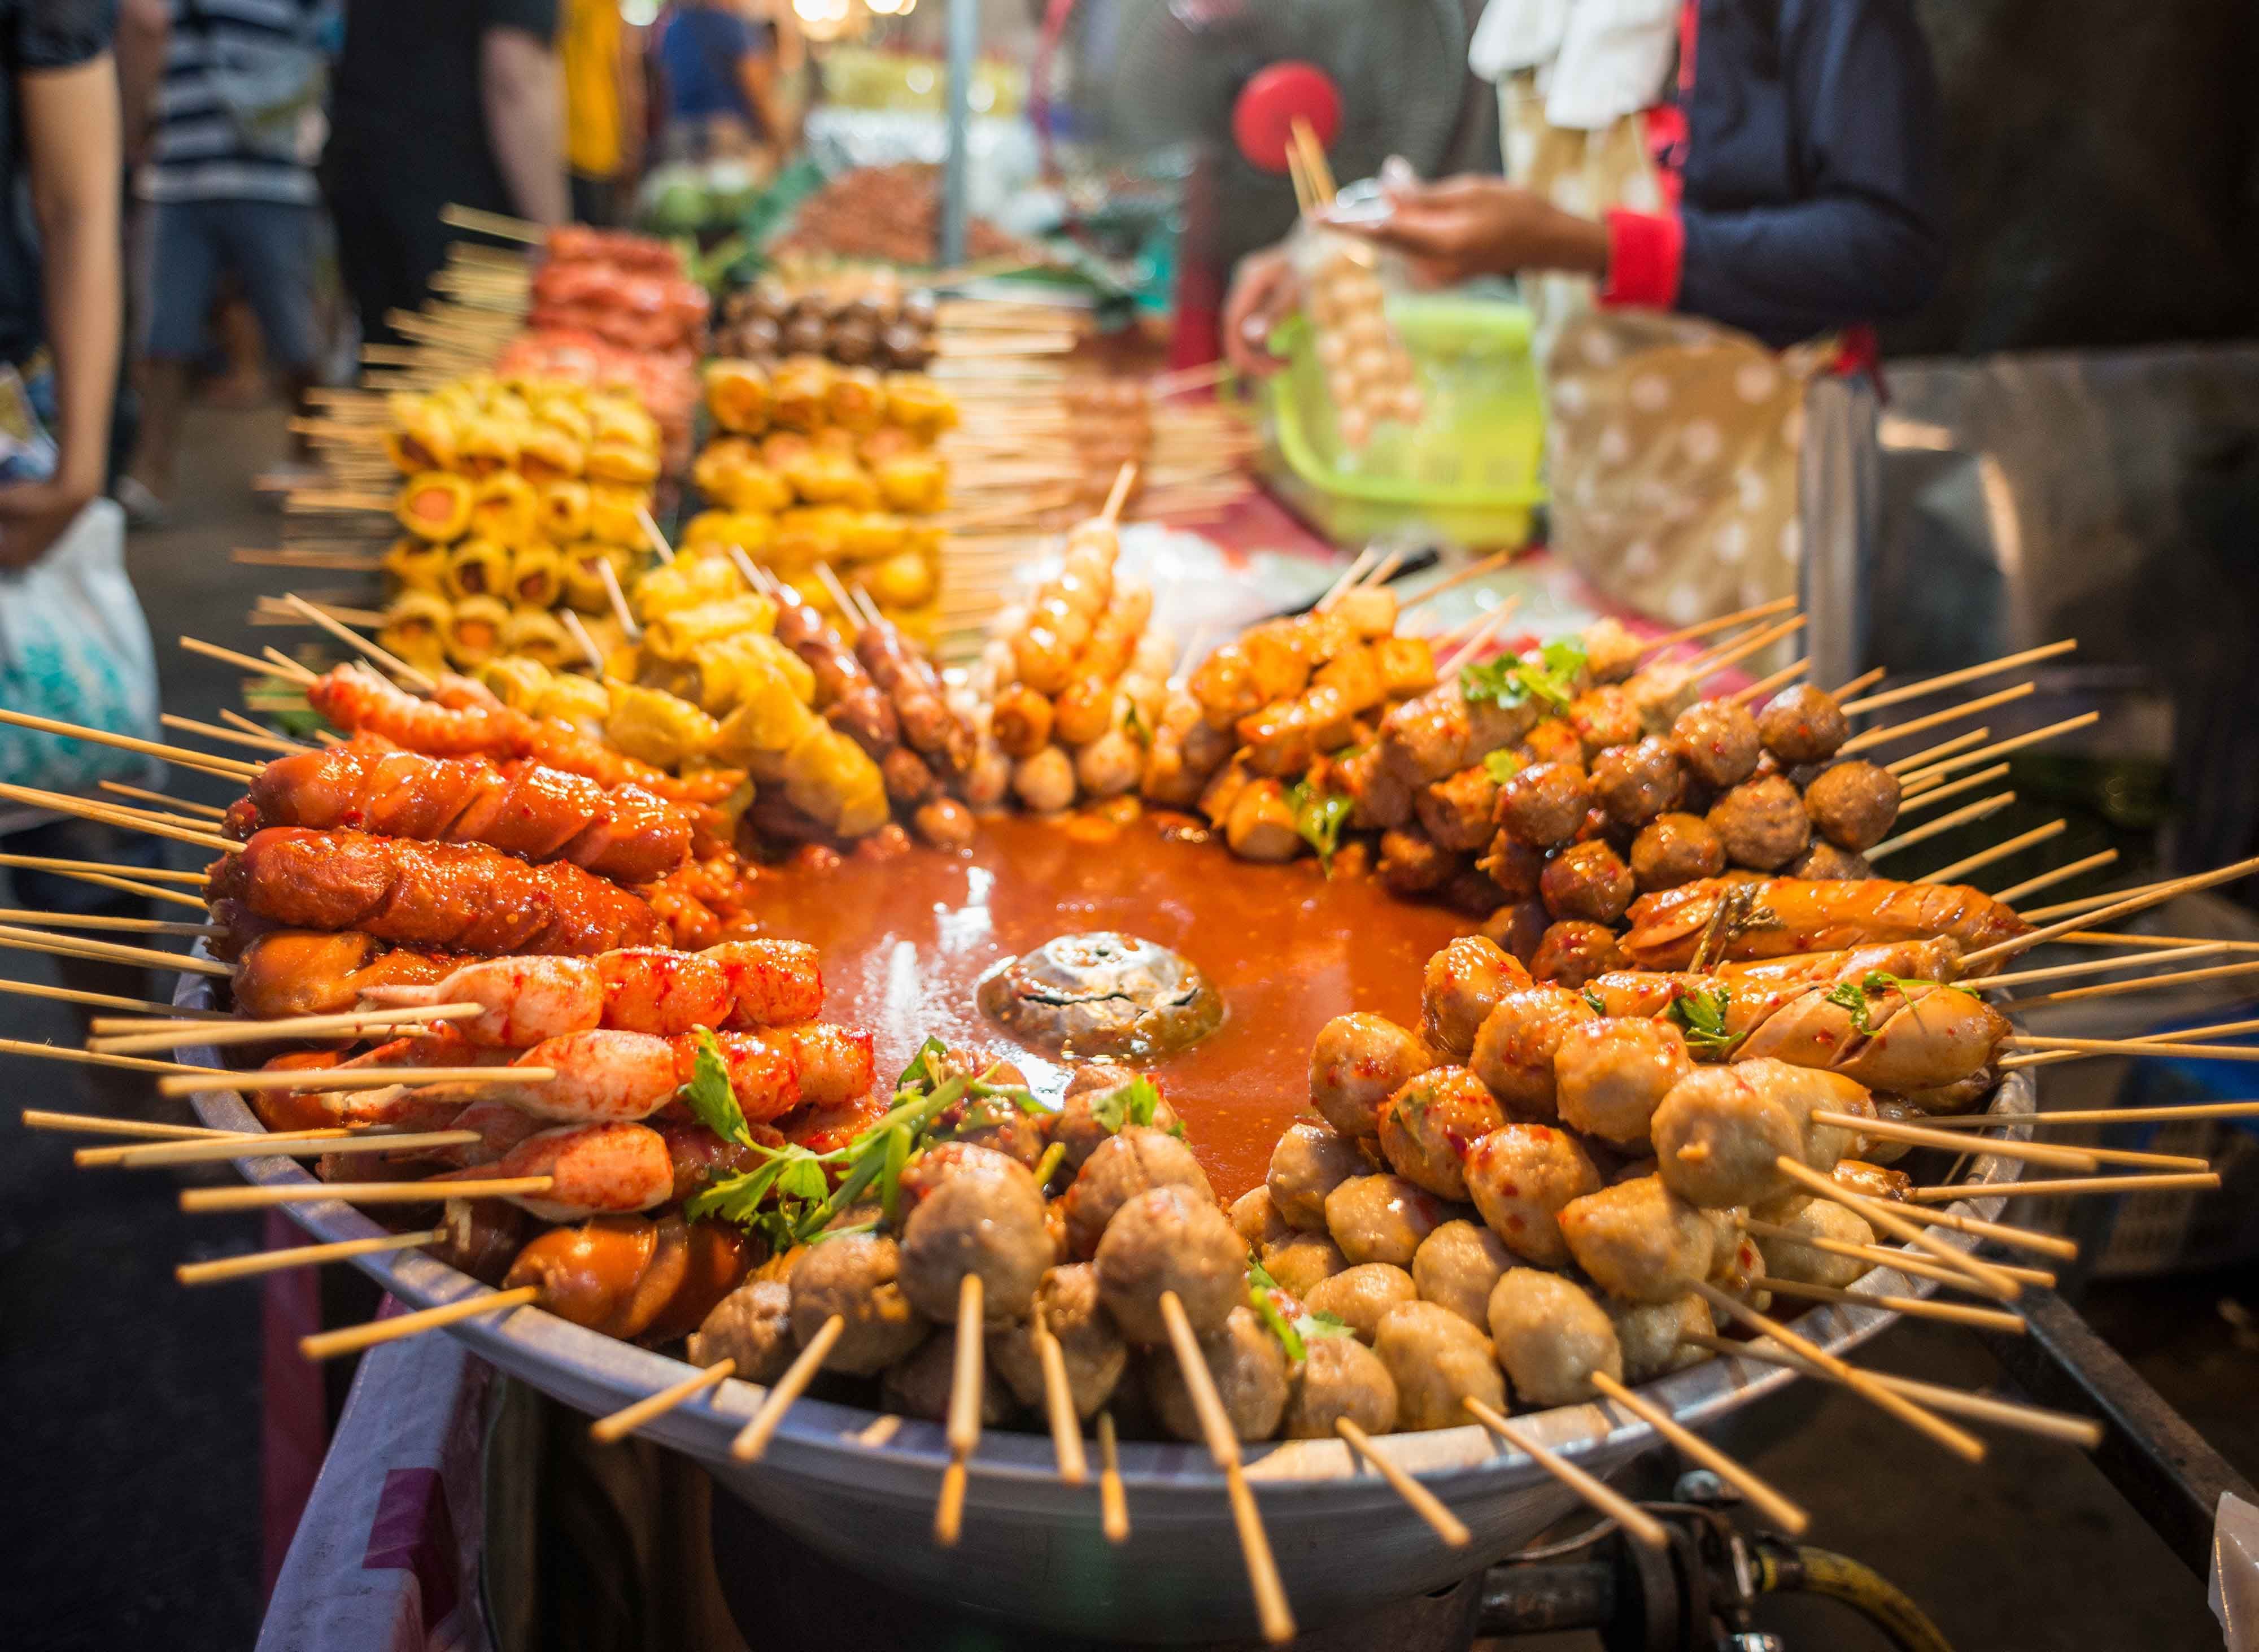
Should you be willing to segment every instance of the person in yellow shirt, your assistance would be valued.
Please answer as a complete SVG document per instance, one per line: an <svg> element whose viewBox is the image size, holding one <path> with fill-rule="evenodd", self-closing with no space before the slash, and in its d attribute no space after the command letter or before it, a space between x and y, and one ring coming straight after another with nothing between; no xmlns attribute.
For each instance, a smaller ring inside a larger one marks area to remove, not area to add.
<svg viewBox="0 0 2259 1652"><path fill-rule="evenodd" d="M574 218L607 228L622 222L639 164L644 118L643 31L624 24L618 0L562 0L559 42L567 103L567 151Z"/></svg>

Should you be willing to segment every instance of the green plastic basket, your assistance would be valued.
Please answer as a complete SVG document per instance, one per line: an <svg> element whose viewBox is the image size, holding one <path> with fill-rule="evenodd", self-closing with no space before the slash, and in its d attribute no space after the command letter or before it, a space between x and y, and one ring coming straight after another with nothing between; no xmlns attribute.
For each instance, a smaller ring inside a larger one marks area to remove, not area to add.
<svg viewBox="0 0 2259 1652"><path fill-rule="evenodd" d="M1411 355L1428 409L1419 425L1384 423L1362 451L1341 444L1308 318L1294 317L1273 332L1270 347L1288 364L1269 381L1276 453L1270 480L1293 507L1337 543L1354 543L1408 530L1482 551L1521 546L1529 540L1533 509L1546 497L1540 477L1544 440L1543 398L1531 353L1532 317L1521 304L1454 295L1393 294L1386 311Z"/></svg>

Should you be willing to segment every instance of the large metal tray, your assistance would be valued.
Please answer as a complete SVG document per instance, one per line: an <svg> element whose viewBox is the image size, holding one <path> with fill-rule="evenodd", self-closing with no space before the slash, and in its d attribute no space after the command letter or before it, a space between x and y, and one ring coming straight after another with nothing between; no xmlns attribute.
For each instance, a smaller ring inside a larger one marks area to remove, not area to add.
<svg viewBox="0 0 2259 1652"><path fill-rule="evenodd" d="M880 1444L859 1440L876 1413L810 1399L794 1406L760 1464L737 1463L727 1447L766 1391L733 1379L654 1422L645 1432L704 1463L723 1485L817 1549L892 1586L1059 1632L1165 1642L1251 1634L1257 1627L1221 1476L1199 1446L1125 1442L1120 1454L1132 1527L1126 1544L1103 1541L1095 1484L1063 1485L1045 1435L988 1430L972 1466L961 1543L944 1551L930 1538L934 1499L949 1452L939 1425L907 1421ZM1575 1499L1524 1455L1471 1427L1386 1436L1379 1446L1430 1487L1474 1532L1472 1548L1451 1550L1339 1442L1288 1442L1250 1449L1248 1469L1290 1600L1309 1626L1443 1587L1527 1542L1571 1509ZM689 1374L685 1364L527 1307L448 1329L491 1363L563 1403L597 1415L659 1390ZM1792 1373L1750 1360L1719 1357L1646 1385L1643 1393L1691 1428L1704 1428L1792 1381ZM1518 1421L1532 1435L1598 1475L1609 1475L1655 1444L1651 1428L1595 1403L1529 1413ZM418 1251L355 1258L353 1264L414 1308L453 1301L488 1287ZM1799 1330L1833 1352L1856 1348L1897 1317L1880 1308L1818 1306L1797 1318ZM289 1206L291 1217L324 1242L372 1236L385 1231L359 1210L338 1200ZM236 1092L199 1092L193 1105L206 1125L241 1130L260 1127ZM267 1185L313 1179L298 1161L270 1156L234 1161L246 1180ZM2015 1072L1993 1094L1992 1112L2029 1115L2035 1099L2029 1077ZM1878 1270L1856 1287L1863 1292L1928 1293L1932 1283ZM1975 1159L1972 1185L2014 1179L2018 1164L1988 1155ZM174 1000L184 1008L210 1007L210 979L183 974ZM2005 1200L1978 1197L1950 1208L1994 1218ZM189 1048L182 1060L216 1065L216 1051Z"/></svg>

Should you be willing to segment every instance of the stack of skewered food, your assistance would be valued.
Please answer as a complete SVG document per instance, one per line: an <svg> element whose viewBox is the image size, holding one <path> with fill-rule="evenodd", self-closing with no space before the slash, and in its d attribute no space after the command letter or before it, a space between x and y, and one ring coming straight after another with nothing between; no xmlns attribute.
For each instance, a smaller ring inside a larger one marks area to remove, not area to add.
<svg viewBox="0 0 2259 1652"><path fill-rule="evenodd" d="M715 343L716 355L749 360L767 370L789 355L819 355L844 367L873 367L898 371L923 372L934 360L937 303L930 289L908 288L889 271L863 271L795 288L773 277L727 297Z"/></svg>

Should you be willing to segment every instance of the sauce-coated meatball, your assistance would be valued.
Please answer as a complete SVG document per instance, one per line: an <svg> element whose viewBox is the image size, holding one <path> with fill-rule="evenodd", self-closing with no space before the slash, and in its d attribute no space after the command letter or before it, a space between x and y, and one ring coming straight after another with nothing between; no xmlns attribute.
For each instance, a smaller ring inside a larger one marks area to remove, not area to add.
<svg viewBox="0 0 2259 1652"><path fill-rule="evenodd" d="M1704 784L1719 788L1731 787L1747 780L1755 772L1761 747L1761 737L1757 720L1746 709L1728 700L1702 700L1679 714L1671 728L1670 742L1681 760Z"/></svg>
<svg viewBox="0 0 2259 1652"><path fill-rule="evenodd" d="M1595 682L1605 684L1619 683L1633 675L1650 644L1634 634L1614 617L1604 616L1585 629L1579 639L1586 653L1587 672Z"/></svg>
<svg viewBox="0 0 2259 1652"><path fill-rule="evenodd" d="M1415 815L1432 839L1442 847L1456 852L1471 852L1482 847L1490 836L1498 784L1479 763L1459 771L1418 791L1414 797Z"/></svg>
<svg viewBox="0 0 2259 1652"><path fill-rule="evenodd" d="M1432 893L1450 881L1464 865L1464 857L1442 847L1415 824L1389 829L1382 833L1378 875L1384 887L1393 894L1407 898Z"/></svg>
<svg viewBox="0 0 2259 1652"><path fill-rule="evenodd" d="M1726 850L1717 833L1702 816L1672 811L1660 815L1643 828L1631 845L1629 863L1635 883L1642 892L1657 891L1721 874L1726 865Z"/></svg>
<svg viewBox="0 0 2259 1652"><path fill-rule="evenodd" d="M1342 1183L1327 1199L1328 1231L1351 1264L1381 1262L1408 1269L1421 1242L1447 1217L1441 1201L1423 1188L1396 1175L1372 1175Z"/></svg>
<svg viewBox="0 0 2259 1652"><path fill-rule="evenodd" d="M1214 1202L1207 1177L1185 1143L1155 1128L1130 1126L1100 1145L1087 1161L1063 1198L1070 1243L1077 1257L1089 1257L1115 1215L1130 1199L1151 1187L1178 1185L1195 1192L1203 1202Z"/></svg>
<svg viewBox="0 0 2259 1652"><path fill-rule="evenodd" d="M1589 780L1580 765L1566 762L1541 762L1529 765L1509 778L1498 790L1496 822L1517 840L1536 848L1550 849L1570 841L1582 827L1592 803Z"/></svg>
<svg viewBox="0 0 2259 1652"><path fill-rule="evenodd" d="M1236 1439L1249 1442L1267 1439L1277 1431L1289 1399L1288 1364L1284 1349L1251 1307L1243 1305L1233 1308L1222 1328L1199 1338L1201 1352ZM1178 1362L1168 1349L1156 1349L1145 1364L1147 1395L1163 1428L1177 1438L1196 1442L1204 1438L1199 1417Z"/></svg>
<svg viewBox="0 0 2259 1652"><path fill-rule="evenodd" d="M1762 871L1777 870L1803 852L1810 840L1811 824L1796 788L1785 777L1775 774L1749 780L1721 794L1706 816L1732 863Z"/></svg>
<svg viewBox="0 0 2259 1652"><path fill-rule="evenodd" d="M1824 840L1816 840L1784 869L1786 875L1803 879L1819 880L1837 879L1863 879L1874 876L1872 866L1863 856L1842 849Z"/></svg>
<svg viewBox="0 0 2259 1652"><path fill-rule="evenodd" d="M1638 1017L1612 1017L1576 1023L1564 1031L1556 1049L1557 1102L1561 1120L1571 1128L1621 1147L1631 1147L1647 1142L1652 1114L1673 1086L1693 1069L1682 1033L1668 1022Z"/></svg>
<svg viewBox="0 0 2259 1652"><path fill-rule="evenodd" d="M1600 1190L1601 1178L1588 1155L1571 1134L1546 1125L1511 1123L1478 1142L1468 1155L1465 1169L1472 1198L1488 1228L1518 1256L1545 1266L1563 1266L1570 1261L1570 1250L1556 1217L1570 1202Z"/></svg>
<svg viewBox="0 0 2259 1652"><path fill-rule="evenodd" d="M1630 744L1640 740L1643 728L1636 702L1623 687L1604 684L1574 698L1565 712L1565 720L1576 731L1587 760L1611 748Z"/></svg>
<svg viewBox="0 0 2259 1652"><path fill-rule="evenodd" d="M926 1336L932 1322L913 1307L899 1284L900 1250L895 1240L878 1234L849 1234L810 1247L793 1271L789 1285L791 1327L796 1342L804 1347L835 1314L845 1321L845 1329L825 1360L825 1368L856 1375L873 1375L910 1353Z"/></svg>
<svg viewBox="0 0 2259 1652"><path fill-rule="evenodd" d="M1544 851L1522 844L1501 829L1493 835L1485 855L1477 863L1479 868L1489 876L1504 899L1510 901L1529 901L1538 894L1548 858Z"/></svg>
<svg viewBox="0 0 2259 1652"><path fill-rule="evenodd" d="M1482 1081L1465 1067L1437 1067L1408 1081L1380 1110L1379 1143L1384 1155L1400 1176L1445 1199L1462 1201L1468 1196L1462 1163L1474 1143L1505 1122L1498 1104Z"/></svg>
<svg viewBox="0 0 2259 1652"><path fill-rule="evenodd" d="M1413 1276L1421 1299L1445 1307L1479 1327L1484 1325L1490 1292L1500 1275L1514 1262L1514 1254L1487 1228L1470 1221L1457 1220L1443 1224L1422 1243L1414 1259Z"/></svg>
<svg viewBox="0 0 2259 1652"><path fill-rule="evenodd" d="M1814 1122L1810 1114L1817 1108L1873 1117L1873 1105L1864 1087L1838 1075L1762 1057L1721 1066L1698 1068L1675 1085L1656 1110L1650 1128L1661 1178L1673 1192L1698 1205L1714 1209L1757 1204L1790 1189L1790 1181L1776 1167L1783 1156L1821 1171L1829 1171L1856 1141L1855 1131Z"/></svg>
<svg viewBox="0 0 2259 1652"><path fill-rule="evenodd" d="M1584 1289L1559 1274L1519 1266L1502 1274L1487 1300L1486 1321L1497 1356L1521 1401L1536 1406L1567 1405L1594 1398L1593 1374L1600 1371L1621 1382L1623 1372L1620 1344L1608 1314Z"/></svg>
<svg viewBox="0 0 2259 1652"><path fill-rule="evenodd" d="M688 1340L687 1353L691 1363L703 1368L726 1356L734 1360L738 1379L763 1385L774 1382L788 1368L797 1350L790 1328L790 1289L780 1280L757 1280L742 1285L717 1304Z"/></svg>
<svg viewBox="0 0 2259 1652"><path fill-rule="evenodd" d="M1429 1048L1449 1061L1463 1063L1472 1050L1476 1033L1502 993L1529 985L1528 971L1494 943L1479 935L1457 937L1430 957L1423 970L1422 1031Z"/></svg>
<svg viewBox="0 0 2259 1652"><path fill-rule="evenodd" d="M953 1337L931 1337L907 1357L886 1370L880 1383L880 1404L883 1410L914 1419L939 1421L948 1416L953 1388L955 1360ZM983 1367L979 1411L984 1427L1006 1423L1018 1409L1013 1394L993 1368Z"/></svg>
<svg viewBox="0 0 2259 1652"><path fill-rule="evenodd" d="M1489 1088L1509 1116L1549 1122L1557 1116L1554 1058L1561 1035L1573 1023L1595 1018L1595 1012L1577 993L1557 986L1536 986L1505 994L1479 1029L1469 1065Z"/></svg>
<svg viewBox="0 0 2259 1652"><path fill-rule="evenodd" d="M1812 780L1803 794L1806 810L1814 828L1833 844L1856 853L1873 847L1887 836L1896 818L1902 792L1898 778L1880 765L1854 758L1828 766Z"/></svg>
<svg viewBox="0 0 2259 1652"><path fill-rule="evenodd" d="M1335 1017L1321 1029L1311 1049L1309 1088L1311 1103L1336 1130L1344 1135L1368 1138L1378 1134L1379 1108L1406 1081L1432 1065L1432 1057L1416 1035L1378 1015L1355 1013Z"/></svg>
<svg viewBox="0 0 2259 1652"><path fill-rule="evenodd" d="M1246 1295L1246 1250L1225 1215L1204 1193L1181 1185L1151 1187L1122 1205L1097 1248L1096 1268L1101 1301L1128 1340L1144 1346L1166 1342L1167 1331L1160 1304L1164 1292L1176 1292L1196 1334L1218 1330Z"/></svg>
<svg viewBox="0 0 2259 1652"><path fill-rule="evenodd" d="M1265 1246L1258 1254L1264 1266L1282 1288L1297 1296L1306 1295L1308 1290L1346 1268L1348 1262L1337 1245L1326 1234L1293 1231L1285 1238Z"/></svg>
<svg viewBox="0 0 2259 1652"><path fill-rule="evenodd" d="M1619 935L1607 925L1580 919L1564 919L1547 927L1530 965L1533 975L1543 982L1574 991L1600 975L1629 967Z"/></svg>
<svg viewBox="0 0 2259 1652"><path fill-rule="evenodd" d="M1657 1177L1647 1176L1623 1181L1570 1202L1557 1214L1559 1228L1578 1265L1609 1294L1634 1302L1664 1302L1684 1296L1709 1274L1715 1248L1715 1232L1705 1214L1669 1190Z"/></svg>
<svg viewBox="0 0 2259 1652"><path fill-rule="evenodd" d="M1107 1063L1094 1063L1078 1068L1068 1082L1059 1111L1051 1118L1050 1137L1064 1145L1065 1164L1071 1171L1079 1171L1094 1152L1115 1133L1098 1114L1101 1106L1115 1092L1143 1077L1131 1070ZM1179 1123L1178 1116L1165 1099L1157 1103L1151 1122L1153 1129L1172 1134Z"/></svg>
<svg viewBox="0 0 2259 1652"><path fill-rule="evenodd" d="M1096 1269L1090 1264L1074 1264L1051 1269L1038 1289L1036 1306L1060 1349L1069 1391L1079 1415L1087 1419L1103 1407L1116 1388L1128 1363L1128 1347L1101 1300ZM988 1334L986 1348L989 1363L1022 1404L1033 1407L1044 1402L1045 1392L1041 1360L1034 1340L1032 1317Z"/></svg>
<svg viewBox="0 0 2259 1652"><path fill-rule="evenodd" d="M1368 1263L1350 1267L1303 1293L1304 1303L1315 1313L1327 1313L1342 1321L1365 1343L1372 1342L1381 1320L1389 1310L1401 1303L1420 1300L1416 1281L1407 1270L1389 1264Z"/></svg>
<svg viewBox="0 0 2259 1652"><path fill-rule="evenodd" d="M1301 1122L1289 1126L1275 1144L1265 1181L1278 1214L1293 1228L1321 1233L1324 1232L1324 1201L1335 1186L1352 1176L1370 1173L1372 1168L1353 1141L1325 1125Z"/></svg>
<svg viewBox="0 0 2259 1652"><path fill-rule="evenodd" d="M1590 772L1593 796L1614 825L1633 830L1674 806L1682 786L1681 763L1669 741L1650 735L1633 744L1613 747L1594 757Z"/></svg>
<svg viewBox="0 0 2259 1652"><path fill-rule="evenodd" d="M1834 1202L1799 1193L1759 1207L1751 1214L1767 1221L1816 1238L1854 1245L1872 1245L1877 1238L1871 1227L1856 1214ZM1873 1264L1769 1235L1752 1235L1764 1258L1765 1276L1843 1288L1869 1271Z"/></svg>
<svg viewBox="0 0 2259 1652"><path fill-rule="evenodd" d="M967 1273L981 1277L984 1318L995 1325L1025 1316L1043 1276L1055 1262L1042 1193L1026 1166L992 1151L973 1167L958 1170L920 1199L901 1228L900 1281L914 1307L929 1318L949 1324L957 1319L960 1282Z"/></svg>
<svg viewBox="0 0 2259 1652"><path fill-rule="evenodd" d="M1481 926L1481 933L1527 966L1536 954L1551 918L1541 901L1533 898L1495 908Z"/></svg>
<svg viewBox="0 0 2259 1652"><path fill-rule="evenodd" d="M1294 1230L1279 1213L1267 1186L1258 1186L1233 1202L1228 1211L1234 1228L1251 1251L1258 1252L1265 1246L1289 1238Z"/></svg>
<svg viewBox="0 0 2259 1652"><path fill-rule="evenodd" d="M1396 1307L1382 1318L1373 1349L1397 1385L1400 1430L1458 1427L1472 1420L1463 1402L1470 1397L1502 1411L1507 1404L1505 1382L1488 1336L1456 1314L1432 1303L1416 1301Z"/></svg>
<svg viewBox="0 0 2259 1652"><path fill-rule="evenodd" d="M1613 848L1604 841L1592 840L1572 844L1557 852L1546 865L1541 878L1541 894L1549 910L1558 919L1578 919L1605 924L1621 917L1635 893L1632 874Z"/></svg>
<svg viewBox="0 0 2259 1652"><path fill-rule="evenodd" d="M1338 1421L1345 1418L1370 1434L1387 1433L1395 1428L1399 1404L1395 1385L1386 1364L1362 1342L1354 1337L1333 1335L1307 1336L1305 1360L1286 1411L1281 1430L1286 1438L1317 1439L1336 1437Z"/></svg>
<svg viewBox="0 0 2259 1652"><path fill-rule="evenodd" d="M1622 1359L1624 1382L1636 1385L1696 1364L1711 1356L1709 1350L1683 1340L1690 1335L1714 1335L1717 1328L1707 1300L1692 1293L1662 1303L1635 1304L1610 1300L1607 1303L1614 1328Z"/></svg>
<svg viewBox="0 0 2259 1652"><path fill-rule="evenodd" d="M1774 696L1757 716L1757 727L1764 746L1787 764L1814 763L1832 756L1849 737L1848 721L1832 694L1809 683L1799 683Z"/></svg>

